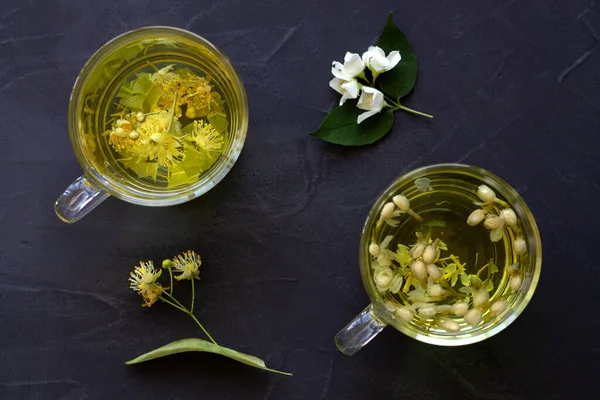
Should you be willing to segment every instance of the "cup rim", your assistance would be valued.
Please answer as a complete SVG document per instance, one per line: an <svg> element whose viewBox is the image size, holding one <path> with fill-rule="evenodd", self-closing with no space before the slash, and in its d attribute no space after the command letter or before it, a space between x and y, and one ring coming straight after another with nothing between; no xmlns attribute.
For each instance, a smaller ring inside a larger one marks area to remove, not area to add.
<svg viewBox="0 0 600 400"><path fill-rule="evenodd" d="M380 318L390 325L406 335L420 341L431 344L445 346L458 346L476 343L495 335L503 330L513 322L524 310L532 298L538 283L541 271L542 255L541 237L532 213L524 200L514 188L498 176L482 168L465 164L451 163L442 163L420 167L399 176L379 194L369 212L362 229L359 250L359 264L363 285L374 309ZM509 194L513 202L518 201L524 212L529 216L528 223L531 229L528 233L533 238L534 248L527 250L536 257L530 284L524 295L504 317L485 332L477 332L469 334L443 337L425 335L404 322L392 317L374 293L370 270L368 247L370 241L369 228L379 217L379 210L383 202L389 199L400 185L445 169L454 172L473 175L487 184L492 186L496 191L500 185L502 194Z"/></svg>
<svg viewBox="0 0 600 400"><path fill-rule="evenodd" d="M158 207L174 205L186 202L196 198L207 192L218 184L229 172L239 157L245 142L248 127L249 111L246 91L241 79L228 57L224 54L211 42L199 35L184 29L168 26L154 25L137 28L123 33L109 40L94 52L81 69L75 82L70 96L68 116L69 124L69 135L75 155L86 176L92 185L120 199L133 204ZM132 190L113 178L102 174L87 160L82 149L83 144L78 134L79 124L77 114L81 93L91 72L106 56L112 53L115 49L131 40L138 39L158 33L165 33L191 40L203 46L218 59L230 77L235 91L239 98L240 107L239 126L232 134L232 143L228 152L220 157L211 172L192 185L173 189L168 191L149 194L145 192Z"/></svg>

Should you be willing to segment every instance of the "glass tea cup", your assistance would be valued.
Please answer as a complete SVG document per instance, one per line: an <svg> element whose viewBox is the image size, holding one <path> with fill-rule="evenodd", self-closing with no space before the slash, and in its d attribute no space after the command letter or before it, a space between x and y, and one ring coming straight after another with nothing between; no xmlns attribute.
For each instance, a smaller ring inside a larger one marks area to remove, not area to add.
<svg viewBox="0 0 600 400"><path fill-rule="evenodd" d="M440 164L420 168L401 176L379 196L369 213L361 235L359 254L359 263L363 284L372 303L336 335L335 342L341 352L351 356L368 343L386 326L390 325L408 336L423 342L445 346L455 346L476 343L499 333L515 320L523 311L532 297L540 277L542 254L540 236L533 216L522 198L511 186L495 175L481 168L457 164ZM438 269L430 271L438 278L422 277L423 265L412 265L426 259ZM417 249L416 242L437 247L437 252L425 255L423 246ZM496 243L491 240L491 232L496 229L495 235ZM482 220L484 214L492 221ZM419 281L412 272L420 274ZM406 196L405 201L396 195ZM515 212L502 211L509 208ZM472 213L480 208L484 211ZM382 269L387 265L390 271Z"/></svg>
<svg viewBox="0 0 600 400"><path fill-rule="evenodd" d="M59 219L72 224L79 220L111 195L131 203L147 206L169 206L189 201L207 192L223 179L233 166L241 151L245 140L248 124L248 107L246 93L241 80L228 59L213 45L198 35L178 28L155 26L137 29L123 34L113 39L100 48L85 64L76 81L71 95L69 107L69 133L75 154L85 173L71 184L57 200L54 207ZM142 68L147 69L156 64L164 65L175 64L192 68L209 75L225 100L224 111L229 124L225 134L225 148L212 166L200 174L196 182L170 188L164 183L138 178L118 162L103 133L107 130L106 123L111 117L111 104L119 87L126 77L130 77Z"/></svg>

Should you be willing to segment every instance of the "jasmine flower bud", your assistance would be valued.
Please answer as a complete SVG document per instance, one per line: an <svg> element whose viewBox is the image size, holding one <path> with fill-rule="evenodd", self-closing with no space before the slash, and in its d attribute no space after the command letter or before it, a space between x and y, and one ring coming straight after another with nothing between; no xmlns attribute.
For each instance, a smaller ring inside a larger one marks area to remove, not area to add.
<svg viewBox="0 0 600 400"><path fill-rule="evenodd" d="M398 293L400 291L403 281L403 276L400 274L396 274L393 279L390 285L390 291L394 294Z"/></svg>
<svg viewBox="0 0 600 400"><path fill-rule="evenodd" d="M468 225L472 226L476 226L477 225L484 219L485 215L484 211L482 209L478 209L478 210L473 211L469 216L467 220Z"/></svg>
<svg viewBox="0 0 600 400"><path fill-rule="evenodd" d="M426 319L428 319L433 318L436 314L435 306L433 305L427 305L420 307L418 311L418 315Z"/></svg>
<svg viewBox="0 0 600 400"><path fill-rule="evenodd" d="M444 329L445 331L450 332L456 332L460 331L460 325L454 321L450 319L446 319L440 323L440 327Z"/></svg>
<svg viewBox="0 0 600 400"><path fill-rule="evenodd" d="M395 204L401 211L406 212L408 211L410 207L410 203L408 199L405 196L401 195L396 195L392 199Z"/></svg>
<svg viewBox="0 0 600 400"><path fill-rule="evenodd" d="M435 246L431 245L428 245L425 249L422 255L423 259L423 260L426 264L430 264L434 261L437 252Z"/></svg>
<svg viewBox="0 0 600 400"><path fill-rule="evenodd" d="M452 312L454 315L461 316L465 316L467 313L469 309L468 304L464 302L458 302L453 305Z"/></svg>
<svg viewBox="0 0 600 400"><path fill-rule="evenodd" d="M443 295L444 293L444 289L438 284L432 284L427 287L427 291L430 296L434 297L438 297Z"/></svg>
<svg viewBox="0 0 600 400"><path fill-rule="evenodd" d="M166 259L162 261L162 268L166 269L170 269L172 267L173 263L171 260L167 259Z"/></svg>
<svg viewBox="0 0 600 400"><path fill-rule="evenodd" d="M474 309L469 310L465 316L464 319L466 323L470 325L474 328L478 326L481 322L482 318L482 314L481 310L477 308L472 308Z"/></svg>
<svg viewBox="0 0 600 400"><path fill-rule="evenodd" d="M384 219L388 219L392 218L395 206L394 207L394 203L390 202L389 202L385 204L381 212L381 217Z"/></svg>
<svg viewBox="0 0 600 400"><path fill-rule="evenodd" d="M506 309L507 305L505 301L504 300L500 300L495 302L494 302L490 308L490 312L492 316L496 316L500 314Z"/></svg>
<svg viewBox="0 0 600 400"><path fill-rule="evenodd" d="M483 305L489 301L489 295L486 289L485 288L481 288L474 293L473 298L473 305L476 307Z"/></svg>
<svg viewBox="0 0 600 400"><path fill-rule="evenodd" d="M434 281L436 281L441 278L441 272L439 268L434 264L428 264L426 268L428 276Z"/></svg>
<svg viewBox="0 0 600 400"><path fill-rule="evenodd" d="M369 245L369 253L374 257L375 257L379 254L380 250L379 246L375 243L373 243Z"/></svg>
<svg viewBox="0 0 600 400"><path fill-rule="evenodd" d="M144 122L146 118L144 114L142 112L138 112L136 115L136 120L139 122Z"/></svg>
<svg viewBox="0 0 600 400"><path fill-rule="evenodd" d="M513 243L513 248L514 252L518 255L522 255L526 253L527 249L526 243L524 239L522 237L518 237Z"/></svg>
<svg viewBox="0 0 600 400"><path fill-rule="evenodd" d="M504 225L504 219L501 217L493 215L488 215L484 222L484 227L489 230L493 230L502 228Z"/></svg>
<svg viewBox="0 0 600 400"><path fill-rule="evenodd" d="M501 211L500 215L504 220L507 225L511 227L515 227L517 224L518 220L515 211L510 208L506 208Z"/></svg>
<svg viewBox="0 0 600 400"><path fill-rule="evenodd" d="M411 257L416 260L417 259L422 255L425 249L425 244L421 243L416 243L411 250Z"/></svg>
<svg viewBox="0 0 600 400"><path fill-rule="evenodd" d="M520 263L515 263L511 265L509 265L506 269L506 270L509 275L511 275L515 274L518 270L520 265L518 264Z"/></svg>
<svg viewBox="0 0 600 400"><path fill-rule="evenodd" d="M129 138L130 139L134 141L138 139L140 135L139 134L138 132L134 130L135 131L131 131L128 136Z"/></svg>
<svg viewBox="0 0 600 400"><path fill-rule="evenodd" d="M494 201L496 199L496 195L494 191L486 185L480 185L478 188L477 195L482 201L486 203L490 203Z"/></svg>
<svg viewBox="0 0 600 400"><path fill-rule="evenodd" d="M421 281L427 279L427 270L425 265L422 261L418 260L412 263L410 267L414 278Z"/></svg>
<svg viewBox="0 0 600 400"><path fill-rule="evenodd" d="M403 320L407 322L409 322L413 319L414 313L414 311L404 306L397 306L395 309L396 314Z"/></svg>
<svg viewBox="0 0 600 400"><path fill-rule="evenodd" d="M150 138L151 140L156 143L161 143L163 139L163 135L160 133L155 133L150 136Z"/></svg>
<svg viewBox="0 0 600 400"><path fill-rule="evenodd" d="M515 275L510 279L509 284L510 288L514 291L515 291L519 290L522 284L522 280L521 276L517 275Z"/></svg>

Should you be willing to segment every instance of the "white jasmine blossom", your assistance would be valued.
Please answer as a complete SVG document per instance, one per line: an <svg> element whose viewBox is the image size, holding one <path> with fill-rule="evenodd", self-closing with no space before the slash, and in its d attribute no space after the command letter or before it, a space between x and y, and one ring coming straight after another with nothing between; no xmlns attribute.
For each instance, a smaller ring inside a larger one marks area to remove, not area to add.
<svg viewBox="0 0 600 400"><path fill-rule="evenodd" d="M403 195L397 195L392 198L392 200L394 203L401 211L406 212L410 209L410 203L408 199Z"/></svg>
<svg viewBox="0 0 600 400"><path fill-rule="evenodd" d="M412 263L410 268L414 278L421 281L427 279L427 270L425 265L422 261L418 260Z"/></svg>
<svg viewBox="0 0 600 400"><path fill-rule="evenodd" d="M482 288L478 290L473 294L473 306L478 307L485 304L489 301L489 294L485 288Z"/></svg>
<svg viewBox="0 0 600 400"><path fill-rule="evenodd" d="M422 257L423 261L427 264L431 264L435 259L437 252L435 246L431 245L428 245L425 249L422 255Z"/></svg>
<svg viewBox="0 0 600 400"><path fill-rule="evenodd" d="M436 314L437 313L434 305L427 305L420 307L418 311L418 315L426 319L428 319L433 318Z"/></svg>
<svg viewBox="0 0 600 400"><path fill-rule="evenodd" d="M430 296L434 297L438 297L443 295L444 293L444 289L438 284L432 284L427 287L427 291Z"/></svg>
<svg viewBox="0 0 600 400"><path fill-rule="evenodd" d="M362 59L359 54L347 52L344 58L344 62L343 64L339 62L335 61L332 64L332 69L331 71L334 77L347 81L349 81L358 76L361 75L365 67L365 65Z"/></svg>
<svg viewBox="0 0 600 400"><path fill-rule="evenodd" d="M396 294L399 292L402 286L403 282L403 276L399 273L397 273L394 277L390 285L389 289L391 293Z"/></svg>
<svg viewBox="0 0 600 400"><path fill-rule="evenodd" d="M362 56L363 63L372 71L374 77L377 77L379 74L390 70L396 66L400 62L401 58L399 51L392 51L386 56L384 50L377 46L370 46L366 52Z"/></svg>
<svg viewBox="0 0 600 400"><path fill-rule="evenodd" d="M340 106L344 104L346 100L351 99L356 99L360 92L362 85L358 83L356 79L345 80L340 78L335 77L329 82L329 86L340 94L342 95L339 104Z"/></svg>
<svg viewBox="0 0 600 400"><path fill-rule="evenodd" d="M389 105L384 101L384 94L380 91L374 88L363 86L362 88L362 92L357 104L357 108L367 111L357 116L357 123L359 124L368 118L380 112L384 107Z"/></svg>
<svg viewBox="0 0 600 400"><path fill-rule="evenodd" d="M377 288L380 292L385 292L388 290L391 283L393 279L394 275L393 271L388 267L382 267L375 271L374 276L374 280L376 284Z"/></svg>

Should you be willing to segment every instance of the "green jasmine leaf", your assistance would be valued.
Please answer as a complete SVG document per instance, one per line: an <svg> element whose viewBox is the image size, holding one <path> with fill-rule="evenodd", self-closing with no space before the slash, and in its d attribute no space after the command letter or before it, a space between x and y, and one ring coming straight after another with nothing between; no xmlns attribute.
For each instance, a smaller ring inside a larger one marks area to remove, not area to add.
<svg viewBox="0 0 600 400"><path fill-rule="evenodd" d="M268 368L263 360L257 357L236 351L201 339L193 338L189 338L176 341L151 351L131 360L126 362L127 365L135 364L170 355L179 353L196 351L199 352L205 352L217 354L224 356L250 366L267 371L290 376L293 374Z"/></svg>
<svg viewBox="0 0 600 400"><path fill-rule="evenodd" d="M461 293L469 294L473 293L473 289L465 286L458 289Z"/></svg>
<svg viewBox="0 0 600 400"><path fill-rule="evenodd" d="M377 83L384 92L397 99L401 98L408 94L413 88L416 82L417 76L417 60L409 43L406 37L393 22L392 13L390 13L385 26L379 38L377 45L384 50L386 54L397 49L400 52L401 60L396 67L391 70L381 74L377 79Z"/></svg>
<svg viewBox="0 0 600 400"><path fill-rule="evenodd" d="M451 285L453 288L456 284L458 280L459 275L457 274L456 274L452 276L451 281Z"/></svg>
<svg viewBox="0 0 600 400"><path fill-rule="evenodd" d="M370 144L380 139L391 130L393 123L393 113L391 109L385 109L362 122L361 124L357 124L357 116L366 111L356 108L356 101L347 101L344 105L336 108L328 114L317 131L310 133L310 135L334 144L349 146L358 146Z"/></svg>
<svg viewBox="0 0 600 400"><path fill-rule="evenodd" d="M462 273L461 275L460 273L460 277L461 283L465 286L470 286L470 278L468 274Z"/></svg>
<svg viewBox="0 0 600 400"><path fill-rule="evenodd" d="M457 269L457 267L455 263L449 263L445 270L446 273L454 273Z"/></svg>
<svg viewBox="0 0 600 400"><path fill-rule="evenodd" d="M471 274L470 276L471 280L471 285L474 287L480 287L482 284L482 280L478 277L475 275Z"/></svg>
<svg viewBox="0 0 600 400"><path fill-rule="evenodd" d="M487 280L483 282L483 286L485 287L486 291L490 292L492 291L494 286L492 281L488 279L489 280Z"/></svg>

